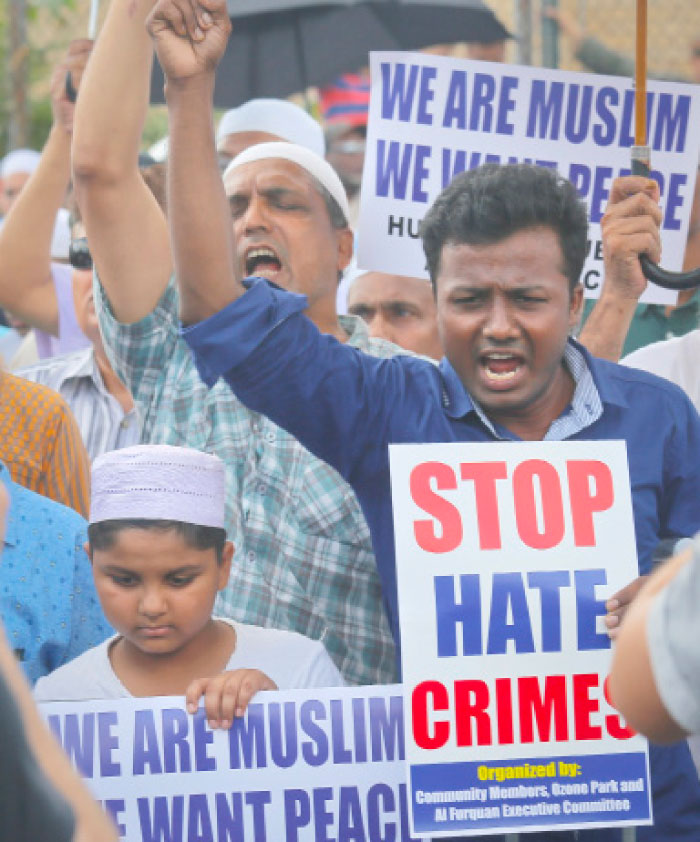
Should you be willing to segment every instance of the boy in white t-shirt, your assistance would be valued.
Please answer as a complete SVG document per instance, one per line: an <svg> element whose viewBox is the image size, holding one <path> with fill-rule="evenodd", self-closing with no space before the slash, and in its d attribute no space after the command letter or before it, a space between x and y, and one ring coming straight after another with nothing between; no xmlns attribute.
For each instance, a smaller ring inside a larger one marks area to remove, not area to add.
<svg viewBox="0 0 700 842"><path fill-rule="evenodd" d="M118 634L38 681L34 691L37 701L112 698L128 696L185 695L188 711L194 712L202 695L210 727L229 727L235 716L241 716L253 695L260 690L339 686L344 681L322 645L295 633L251 626L211 616L216 595L228 582L234 548L224 532L224 468L220 458L197 451L164 445L142 445L106 453L93 462L90 521L86 549L92 563L96 588L104 613Z"/></svg>

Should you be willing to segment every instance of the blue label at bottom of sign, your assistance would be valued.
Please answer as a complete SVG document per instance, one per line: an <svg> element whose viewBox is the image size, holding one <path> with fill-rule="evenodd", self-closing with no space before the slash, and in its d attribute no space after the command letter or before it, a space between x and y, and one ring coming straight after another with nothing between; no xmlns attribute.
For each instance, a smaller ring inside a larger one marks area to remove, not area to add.
<svg viewBox="0 0 700 842"><path fill-rule="evenodd" d="M469 762L449 764L410 765L412 807L415 833L465 829L554 825L608 824L644 822L650 819L650 801L645 753L518 759L505 762Z"/></svg>

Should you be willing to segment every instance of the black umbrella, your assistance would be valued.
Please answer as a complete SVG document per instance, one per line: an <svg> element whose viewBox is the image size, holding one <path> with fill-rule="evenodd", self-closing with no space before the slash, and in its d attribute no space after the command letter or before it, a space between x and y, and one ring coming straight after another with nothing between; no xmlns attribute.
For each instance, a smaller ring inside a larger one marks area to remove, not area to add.
<svg viewBox="0 0 700 842"><path fill-rule="evenodd" d="M486 5L478 0L443 0L439 3L390 0L367 2L360 0L327 0L323 3L300 0L230 0L228 6L233 24L233 32L218 71L214 99L216 107L232 107L254 97L284 97L313 85L320 86L330 82L343 72L352 71L367 64L369 50L412 50L436 44L470 41L492 42L511 37ZM163 102L163 77L156 61L151 90L151 102Z"/></svg>
<svg viewBox="0 0 700 842"><path fill-rule="evenodd" d="M636 175L650 176L650 149L647 143L646 90L647 15L647 0L637 0L636 11L635 104L635 144L632 148L632 172ZM653 263L646 255L642 254L640 260L644 276L661 287L673 290L683 290L692 289L700 285L700 267L686 272L670 272Z"/></svg>

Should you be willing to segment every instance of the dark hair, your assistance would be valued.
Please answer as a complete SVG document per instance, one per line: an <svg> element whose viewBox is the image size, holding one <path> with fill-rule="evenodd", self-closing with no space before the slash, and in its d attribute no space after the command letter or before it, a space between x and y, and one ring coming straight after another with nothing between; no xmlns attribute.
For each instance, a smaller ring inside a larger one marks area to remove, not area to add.
<svg viewBox="0 0 700 842"><path fill-rule="evenodd" d="M328 215L332 228L336 230L340 230L348 228L349 224L340 206L337 201L323 184L315 177L309 173L309 176L315 188L321 196L325 204ZM339 270L337 274L337 281L339 285L343 278L343 271Z"/></svg>
<svg viewBox="0 0 700 842"><path fill-rule="evenodd" d="M578 283L585 259L588 227L586 207L571 183L551 169L529 164L488 164L460 174L438 196L421 224L420 230L433 288L439 273L442 250L446 244L484 245L496 243L519 231L540 226L551 228L558 236L564 260L562 270L568 279L572 292Z"/></svg>
<svg viewBox="0 0 700 842"><path fill-rule="evenodd" d="M125 529L157 530L162 532L173 531L180 535L189 547L199 550L215 549L218 564L222 563L224 545L226 541L226 532L223 528L213 527L172 520L144 519L115 519L89 524L88 535L90 556L94 550L109 550L113 545L118 534Z"/></svg>
<svg viewBox="0 0 700 842"><path fill-rule="evenodd" d="M340 230L348 227L348 222L340 206L337 201L323 184L315 177L310 174L309 175L314 186L324 200L331 225L335 229Z"/></svg>

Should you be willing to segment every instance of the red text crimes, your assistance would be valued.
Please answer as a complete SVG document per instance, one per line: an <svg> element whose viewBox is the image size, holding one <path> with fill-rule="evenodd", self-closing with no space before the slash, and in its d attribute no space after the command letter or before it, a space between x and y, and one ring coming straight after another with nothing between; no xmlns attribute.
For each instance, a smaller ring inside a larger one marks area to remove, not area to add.
<svg viewBox="0 0 700 842"><path fill-rule="evenodd" d="M516 679L499 678L490 683L479 679L455 680L451 691L441 682L433 680L422 681L412 692L412 725L415 742L421 749L441 749L453 735L457 747L558 742L566 742L570 740L601 740L605 732L613 738L623 740L634 736L635 732L627 727L614 710L600 717L601 693L609 701L606 687L600 688L599 676L593 673L571 675L523 676Z"/></svg>

